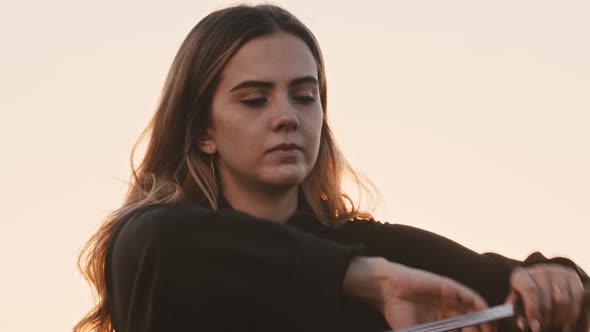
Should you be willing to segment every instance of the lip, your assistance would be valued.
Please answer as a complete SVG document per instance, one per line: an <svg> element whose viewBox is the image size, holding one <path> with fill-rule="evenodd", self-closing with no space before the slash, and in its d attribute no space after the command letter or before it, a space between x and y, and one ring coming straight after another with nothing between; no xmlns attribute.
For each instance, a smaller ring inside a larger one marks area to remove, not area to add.
<svg viewBox="0 0 590 332"><path fill-rule="evenodd" d="M275 152L284 151L286 152L299 150L300 151L302 150L301 146L298 145L294 143L281 143L267 150L267 152Z"/></svg>

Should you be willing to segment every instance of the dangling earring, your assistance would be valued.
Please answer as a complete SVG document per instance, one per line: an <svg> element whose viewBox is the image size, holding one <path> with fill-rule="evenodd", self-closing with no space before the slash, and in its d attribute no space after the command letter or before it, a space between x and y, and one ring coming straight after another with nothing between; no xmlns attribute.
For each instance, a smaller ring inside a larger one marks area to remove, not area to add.
<svg viewBox="0 0 590 332"><path fill-rule="evenodd" d="M210 154L209 156L210 166L211 171L213 175L213 178L216 179L216 176L214 162L214 154Z"/></svg>

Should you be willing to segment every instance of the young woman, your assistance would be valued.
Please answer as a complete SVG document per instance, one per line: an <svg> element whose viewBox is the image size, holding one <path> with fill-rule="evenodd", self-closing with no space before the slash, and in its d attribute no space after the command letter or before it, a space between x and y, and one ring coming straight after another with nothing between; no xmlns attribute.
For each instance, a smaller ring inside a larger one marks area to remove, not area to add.
<svg viewBox="0 0 590 332"><path fill-rule="evenodd" d="M183 43L171 67L158 108L142 138L149 134L149 145L141 165L135 170L124 205L109 216L85 248L85 273L98 292L99 303L75 326L74 331L380 331L395 329L481 309L493 305L521 300L525 309L515 324L483 325L464 329L468 331L527 329L534 331L580 329L584 320L582 302L583 282L589 278L572 262L563 258L547 259L537 252L521 263L495 254L478 254L440 236L408 226L379 223L357 209L340 188L344 171L358 179L337 149L326 118L326 81L320 49L310 30L288 12L272 5L232 7L214 12L198 23Z"/></svg>

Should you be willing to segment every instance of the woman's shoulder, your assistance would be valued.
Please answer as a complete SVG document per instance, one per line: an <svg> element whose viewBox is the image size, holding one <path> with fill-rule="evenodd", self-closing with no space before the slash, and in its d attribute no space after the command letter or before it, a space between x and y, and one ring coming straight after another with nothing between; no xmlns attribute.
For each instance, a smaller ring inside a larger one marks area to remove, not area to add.
<svg viewBox="0 0 590 332"><path fill-rule="evenodd" d="M115 227L120 228L118 233L121 235L143 236L161 232L164 228L181 223L189 221L197 221L207 217L211 217L214 212L212 209L198 204L182 202L177 203L160 203L148 204L134 209L119 217Z"/></svg>
<svg viewBox="0 0 590 332"><path fill-rule="evenodd" d="M117 221L112 232L111 241L117 242L147 244L157 241L173 242L178 239L193 235L201 238L205 234L215 235L221 232L239 232L254 226L253 230L264 231L277 226L272 223L266 222L235 210L225 208L214 210L206 206L190 202L177 202L179 203L152 204L139 207L120 217Z"/></svg>
<svg viewBox="0 0 590 332"><path fill-rule="evenodd" d="M212 213L212 210L196 204L182 203L158 203L141 206L126 212L117 219L113 227L109 241L109 251L122 252L126 252L130 251L135 252L142 251L148 246L152 245L172 230L183 231L179 224L186 223L190 220L195 221L205 218Z"/></svg>
<svg viewBox="0 0 590 332"><path fill-rule="evenodd" d="M203 217L211 214L213 210L207 207L197 204L185 202L180 202L176 203L159 203L149 204L139 207L122 217L121 217L119 221L124 222L134 221L138 223L156 224L177 220L193 219L196 217Z"/></svg>

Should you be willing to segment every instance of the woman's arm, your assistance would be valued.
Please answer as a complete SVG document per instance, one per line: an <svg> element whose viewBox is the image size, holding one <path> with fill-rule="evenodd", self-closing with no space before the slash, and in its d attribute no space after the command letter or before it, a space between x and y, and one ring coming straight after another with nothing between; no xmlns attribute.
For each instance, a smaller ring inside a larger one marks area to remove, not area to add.
<svg viewBox="0 0 590 332"><path fill-rule="evenodd" d="M558 264L572 268L578 273L583 282L590 280L585 272L569 259L560 257L548 259L539 253L533 253L524 261L514 260L495 253L487 253L481 254L467 248L447 238L428 231L405 225L383 223L370 220L354 220L337 229L326 233L324 237L340 243L363 246L362 254L367 256L382 257L390 261L445 276L464 284L480 293L490 305L497 305L504 302L510 291L510 276L515 267L528 267L543 263Z"/></svg>
<svg viewBox="0 0 590 332"><path fill-rule="evenodd" d="M397 330L474 311L482 310L488 306L483 299L472 290L450 279L428 272L411 268L379 258L354 257L345 276L343 287L345 293L362 301L372 306L379 311L386 321L390 329ZM471 327L465 328L464 332L489 332L493 330L490 324L483 324L479 328ZM357 330L367 331L365 327Z"/></svg>
<svg viewBox="0 0 590 332"><path fill-rule="evenodd" d="M356 257L354 248L301 232L291 227L257 219L235 211L227 210L216 213L193 205L181 204L150 207L126 222L119 224L114 234L107 255L107 292L116 331L176 331L185 330L228 331L352 331L352 326L346 325L342 315L342 303L345 296L356 298L373 306L384 315L392 328L398 328L453 314L485 308L485 302L476 293L449 279L393 263L381 258Z"/></svg>
<svg viewBox="0 0 590 332"><path fill-rule="evenodd" d="M107 289L110 283L110 300L115 326L127 331L168 331L193 330L222 331L235 329L260 331L273 330L280 326L282 331L291 331L333 328L342 295L342 282L354 252L352 248L299 232L289 227L258 219L230 210L217 213L194 205L180 204L171 206L159 206L148 209L122 225L112 242L112 247L107 256Z"/></svg>
<svg viewBox="0 0 590 332"><path fill-rule="evenodd" d="M365 249L363 254L382 257L395 262L449 277L477 291L493 306L506 301L511 291L525 292L529 287L522 282L525 278L514 278L514 271L518 267L530 272L532 280L541 286L531 296L523 296L529 318L535 316L534 312L549 311L557 315L551 319L541 320L541 325L549 325L553 322L566 321L568 315L562 313L574 311L569 307L579 301L579 289L570 298L572 304L560 303L559 299L553 300L548 280L552 278L561 285L565 279L572 279L568 287L561 287L577 289L580 282L588 282L588 276L571 260L564 258L547 259L539 253L532 254L524 261L516 261L494 253L479 254L439 235L409 226L378 223L374 221L363 221L357 220L347 224L330 234L331 239L345 243L362 243ZM577 273L579 281L573 280L569 274L573 272ZM549 309L545 310L550 299L553 303L549 303ZM553 311L551 307L559 309Z"/></svg>

